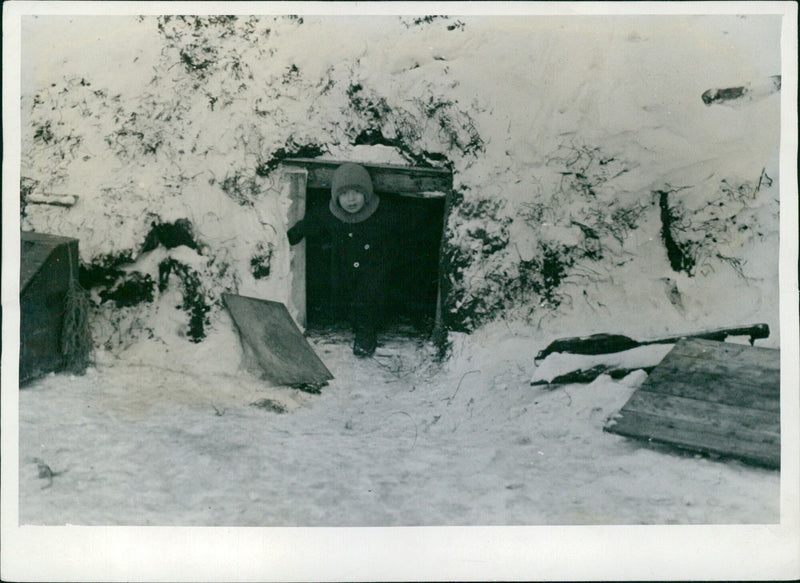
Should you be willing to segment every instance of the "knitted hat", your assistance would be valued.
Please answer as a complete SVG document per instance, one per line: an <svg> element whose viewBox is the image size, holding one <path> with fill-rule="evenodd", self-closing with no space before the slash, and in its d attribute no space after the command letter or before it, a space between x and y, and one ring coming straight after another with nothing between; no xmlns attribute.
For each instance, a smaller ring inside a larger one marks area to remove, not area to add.
<svg viewBox="0 0 800 583"><path fill-rule="evenodd" d="M331 199L329 205L330 210L334 216L346 223L359 223L370 217L378 207L380 199L373 191L372 181L367 170L362 166L352 163L345 163L338 167L332 176L331 187ZM346 189L354 189L364 193L364 206L357 213L348 213L338 204L338 195Z"/></svg>

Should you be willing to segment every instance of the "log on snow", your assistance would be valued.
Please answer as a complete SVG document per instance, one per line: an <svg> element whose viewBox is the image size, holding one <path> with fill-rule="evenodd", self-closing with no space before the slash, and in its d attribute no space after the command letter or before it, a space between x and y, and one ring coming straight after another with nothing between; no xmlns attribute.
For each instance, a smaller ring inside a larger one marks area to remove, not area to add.
<svg viewBox="0 0 800 583"><path fill-rule="evenodd" d="M763 323L726 328L667 337L653 340L638 341L623 335L609 334L604 333L581 337L572 337L557 339L536 355L535 359L537 363L552 353L558 352L589 355L606 354L624 351L638 346L650 344L673 344L682 339L688 338L723 341L729 336L749 336L751 346L756 339L763 339L768 337L770 332L768 325Z"/></svg>

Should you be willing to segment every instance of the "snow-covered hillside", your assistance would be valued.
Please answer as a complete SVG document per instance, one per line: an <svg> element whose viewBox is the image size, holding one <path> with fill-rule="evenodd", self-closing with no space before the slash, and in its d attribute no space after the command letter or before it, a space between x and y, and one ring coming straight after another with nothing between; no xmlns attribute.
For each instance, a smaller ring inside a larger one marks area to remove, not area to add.
<svg viewBox="0 0 800 583"><path fill-rule="evenodd" d="M71 209L23 202L23 228L79 237L85 287L91 287L98 307L94 334L100 347L116 351L146 339L201 341L218 325L224 290L286 302L291 285L290 252L285 236L289 200L278 162L289 155L441 166L453 169L455 194L445 233L448 287L444 318L451 329L468 331L493 319L518 319L579 334L610 330L645 337L758 321L771 324L770 346L779 344L777 301L779 93L707 105L701 97L709 89L757 84L780 72L778 18L762 16L581 18L535 17L300 17L25 18L22 170L24 194L77 193L79 201ZM183 310L173 316L176 294Z"/></svg>

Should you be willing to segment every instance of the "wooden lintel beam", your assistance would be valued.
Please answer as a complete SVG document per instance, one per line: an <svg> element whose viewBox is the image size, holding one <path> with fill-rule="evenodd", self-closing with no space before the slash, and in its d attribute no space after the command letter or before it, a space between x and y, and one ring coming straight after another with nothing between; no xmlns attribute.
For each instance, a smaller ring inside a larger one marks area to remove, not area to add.
<svg viewBox="0 0 800 583"><path fill-rule="evenodd" d="M382 164L361 164L369 171L375 191L400 194L412 196L424 196L433 197L437 192L443 196L450 192L452 185L452 175L450 171L441 169L413 167L406 167ZM299 158L283 159L283 164L289 166L299 166L304 168L308 171L307 188L325 189L330 188L332 176L337 167L341 165L343 161L335 161Z"/></svg>

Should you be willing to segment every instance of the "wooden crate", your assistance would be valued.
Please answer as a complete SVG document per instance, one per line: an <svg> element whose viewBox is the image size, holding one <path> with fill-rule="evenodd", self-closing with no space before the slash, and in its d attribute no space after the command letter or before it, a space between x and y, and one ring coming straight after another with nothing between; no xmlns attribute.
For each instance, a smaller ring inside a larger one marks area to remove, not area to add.
<svg viewBox="0 0 800 583"><path fill-rule="evenodd" d="M688 339L679 342L653 371L620 411L619 417L608 422L604 430L620 435L673 445L680 448L736 458L772 468L780 468L780 350L706 340Z"/></svg>
<svg viewBox="0 0 800 583"><path fill-rule="evenodd" d="M21 232L20 282L20 345L19 368L20 383L52 371L56 371L62 368L61 332L64 318L65 300L71 277L77 277L79 261L77 239L32 232Z"/></svg>

